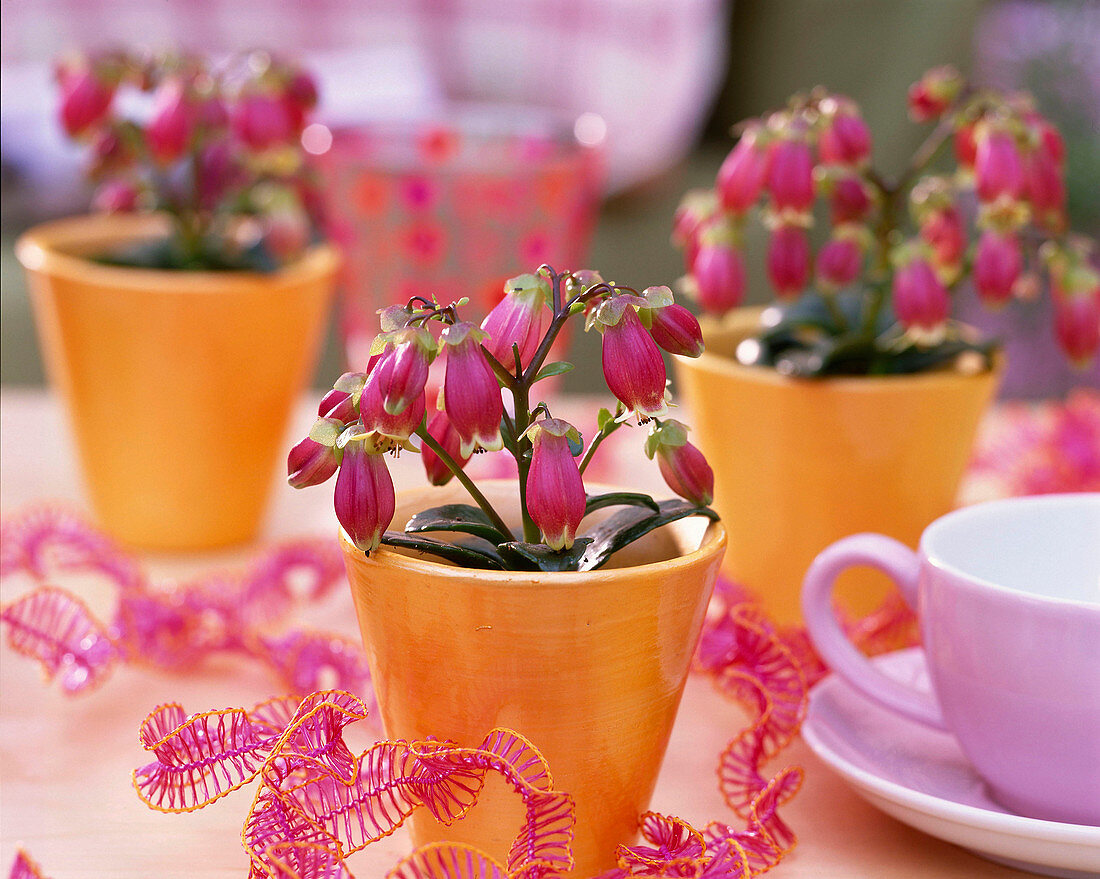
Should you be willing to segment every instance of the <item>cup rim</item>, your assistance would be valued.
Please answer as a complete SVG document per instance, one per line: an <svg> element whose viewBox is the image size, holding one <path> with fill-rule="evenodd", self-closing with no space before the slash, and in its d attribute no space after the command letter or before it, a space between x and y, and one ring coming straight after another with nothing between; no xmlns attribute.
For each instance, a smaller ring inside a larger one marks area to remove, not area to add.
<svg viewBox="0 0 1100 879"><path fill-rule="evenodd" d="M920 556L930 564L966 582L1001 595L1010 596L1019 601L1032 602L1047 606L1071 608L1100 615L1100 591L1095 601L1039 594L1000 584L967 571L946 560L943 555L935 550L935 540L940 533L956 524L967 520L981 518L1007 507L1051 507L1069 504L1100 510L1100 492L1079 492L1003 498L962 507L937 519L926 528L920 539Z"/></svg>

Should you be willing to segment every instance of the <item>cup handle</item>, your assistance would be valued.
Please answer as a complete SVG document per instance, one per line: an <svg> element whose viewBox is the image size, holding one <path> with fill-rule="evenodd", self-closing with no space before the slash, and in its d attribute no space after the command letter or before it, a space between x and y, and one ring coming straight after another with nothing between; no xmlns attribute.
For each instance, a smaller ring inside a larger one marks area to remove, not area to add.
<svg viewBox="0 0 1100 879"><path fill-rule="evenodd" d="M857 565L868 565L881 571L895 581L907 603L915 609L920 561L916 553L900 542L880 534L857 534L836 542L816 557L804 580L802 595L802 608L808 631L817 650L828 666L854 688L874 701L913 720L940 730L947 730L940 710L933 698L888 676L876 668L848 639L832 609L832 593L836 578L847 568Z"/></svg>

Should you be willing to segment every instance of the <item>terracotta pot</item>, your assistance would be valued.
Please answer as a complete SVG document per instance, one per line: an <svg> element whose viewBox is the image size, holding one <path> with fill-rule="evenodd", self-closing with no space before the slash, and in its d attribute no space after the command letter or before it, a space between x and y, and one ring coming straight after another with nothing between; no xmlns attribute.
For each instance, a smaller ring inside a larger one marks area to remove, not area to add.
<svg viewBox="0 0 1100 879"><path fill-rule="evenodd" d="M121 541L140 548L164 550L200 549L246 541L255 534L286 445L284 434L291 408L309 377L324 329L338 262L333 248L318 246L292 265L274 274L169 271L108 266L89 259L121 245L166 234L165 218L143 215L75 217L34 227L18 240L15 252L27 273L41 346L51 382L66 401L91 505L104 528Z"/></svg>
<svg viewBox="0 0 1100 879"><path fill-rule="evenodd" d="M723 528L694 517L665 527L612 560L630 566L580 574L473 571L380 548L368 558L342 539L348 574L387 737L417 740L432 736L475 747L497 725L515 729L533 742L547 758L556 788L571 793L576 800L575 877L588 877L614 866L616 846L634 839L640 814L648 808L726 541ZM415 845L446 839L471 843L506 863L508 848L524 822L520 797L491 776L477 804L466 817L447 829L422 809L413 814L411 829ZM461 487L409 492L399 496L395 523L428 506L466 500ZM516 489L513 482L487 482L486 493L503 513Z"/></svg>
<svg viewBox="0 0 1100 879"><path fill-rule="evenodd" d="M814 557L837 539L863 531L881 532L915 547L925 526L954 507L960 481L969 460L978 425L995 391L1004 364L976 376L946 371L901 376L792 379L767 368L742 366L732 358L737 343L758 329L760 309L742 309L706 332L707 350L699 359L676 358L677 379L694 423L693 440L704 452L715 473L715 508L720 512L729 535L729 551L723 567L726 574L754 591L777 620L794 623L801 619L799 596L802 580ZM838 595L851 612L864 613L876 608L889 584L880 573L864 569L847 572L839 581Z"/></svg>

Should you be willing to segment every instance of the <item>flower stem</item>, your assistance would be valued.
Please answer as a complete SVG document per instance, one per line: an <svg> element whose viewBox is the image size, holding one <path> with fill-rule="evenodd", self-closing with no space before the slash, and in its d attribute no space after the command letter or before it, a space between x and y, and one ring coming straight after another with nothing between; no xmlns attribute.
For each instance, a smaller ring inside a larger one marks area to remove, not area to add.
<svg viewBox="0 0 1100 879"><path fill-rule="evenodd" d="M427 430L426 426L423 422L414 433L421 438L422 443L432 450L451 471L479 506L486 514L494 526L500 533L506 542L514 539L509 528L500 515L465 472L443 447Z"/></svg>

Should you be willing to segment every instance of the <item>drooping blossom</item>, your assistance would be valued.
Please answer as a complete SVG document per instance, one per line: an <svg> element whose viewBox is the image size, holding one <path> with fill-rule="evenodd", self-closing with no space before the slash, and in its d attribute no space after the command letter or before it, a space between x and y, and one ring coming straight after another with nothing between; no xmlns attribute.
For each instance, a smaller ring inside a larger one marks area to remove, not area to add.
<svg viewBox="0 0 1100 879"><path fill-rule="evenodd" d="M136 185L128 180L120 179L106 181L96 191L92 200L92 205L95 210L110 213L122 213L134 211L138 205L139 191Z"/></svg>
<svg viewBox="0 0 1100 879"><path fill-rule="evenodd" d="M521 365L524 369L531 363L542 340L550 314L548 306L551 290L548 281L540 275L527 274L509 280L505 286L505 296L493 307L480 326L488 334L482 345L506 368L512 370L516 367L512 346L518 345Z"/></svg>
<svg viewBox="0 0 1100 879"><path fill-rule="evenodd" d="M394 489L383 452L368 439L349 441L344 448L334 493L334 505L337 518L353 544L362 551L369 553L376 548L394 516L396 501Z"/></svg>
<svg viewBox="0 0 1100 879"><path fill-rule="evenodd" d="M982 202L993 202L1000 198L1015 200L1021 196L1023 189L1023 172L1019 149L1013 135L1005 129L984 125L977 134L974 171L976 192Z"/></svg>
<svg viewBox="0 0 1100 879"><path fill-rule="evenodd" d="M679 303L673 303L652 310L650 332L654 341L663 349L672 354L690 357L699 357L705 348L699 321L689 310Z"/></svg>
<svg viewBox="0 0 1100 879"><path fill-rule="evenodd" d="M575 427L560 419L548 418L534 423L526 433L532 444L532 458L525 486L527 512L542 534L542 540L555 551L571 548L586 508L586 496L579 469L570 443L579 448L582 438Z"/></svg>
<svg viewBox="0 0 1100 879"><path fill-rule="evenodd" d="M746 130L721 165L717 174L716 189L720 203L723 209L734 214L742 214L751 208L761 194L768 173L769 153L761 141L758 128Z"/></svg>
<svg viewBox="0 0 1100 879"><path fill-rule="evenodd" d="M863 250L857 235L848 233L845 227L839 227L834 233L832 238L822 247L817 256L816 267L816 275L819 285L824 292L831 292L846 287L859 277L863 264Z"/></svg>
<svg viewBox="0 0 1100 879"><path fill-rule="evenodd" d="M287 142L294 136L294 124L285 103L276 96L271 94L253 92L242 97L234 108L231 120L232 129L237 138L250 148L257 151L263 151Z"/></svg>
<svg viewBox="0 0 1100 879"><path fill-rule="evenodd" d="M168 165L179 159L187 151L195 126L195 111L185 84L176 78L162 84L156 94L153 113L145 132L147 148L154 159L162 165Z"/></svg>
<svg viewBox="0 0 1100 879"><path fill-rule="evenodd" d="M307 114L316 107L319 99L319 93L315 79L305 70L295 70L290 76L286 84L283 97L283 101L292 123L294 129L299 130L303 127Z"/></svg>
<svg viewBox="0 0 1100 879"><path fill-rule="evenodd" d="M359 418L359 408L356 398L350 393L333 388L323 397L318 406L318 415L336 420L345 425L355 423Z"/></svg>
<svg viewBox="0 0 1100 879"><path fill-rule="evenodd" d="M307 437L294 446L288 456L288 483L295 488L302 488L323 483L329 479L339 468L343 450L319 442Z"/></svg>
<svg viewBox="0 0 1100 879"><path fill-rule="evenodd" d="M1012 297L1013 289L1023 270L1023 258L1019 240L1014 233L986 230L982 234L976 247L973 266L973 281L980 298L989 305L997 306L1005 303Z"/></svg>
<svg viewBox="0 0 1100 879"><path fill-rule="evenodd" d="M870 158L872 143L870 130L854 103L846 99L828 98L823 126L818 137L818 153L821 163L854 166L862 165Z"/></svg>
<svg viewBox="0 0 1100 879"><path fill-rule="evenodd" d="M956 160L960 167L966 170L972 170L974 166L977 152L977 145L975 135L975 123L968 122L958 126L955 131L953 142L953 148Z"/></svg>
<svg viewBox="0 0 1100 879"><path fill-rule="evenodd" d="M854 174L848 174L841 177L834 182L830 198L832 224L836 225L864 220L871 209L872 203L866 186L860 178Z"/></svg>
<svg viewBox="0 0 1100 879"><path fill-rule="evenodd" d="M429 418L426 427L428 434L432 436L455 462L460 467L464 467L469 460L469 455L462 455L461 439L443 410L435 410ZM432 485L439 486L447 484L455 474L426 443L421 446L421 457L427 478Z"/></svg>
<svg viewBox="0 0 1100 879"><path fill-rule="evenodd" d="M954 276L958 272L967 245L965 225L959 210L952 202L942 207L929 210L920 223L919 234L922 240L929 245L934 266L941 278Z"/></svg>
<svg viewBox="0 0 1100 879"><path fill-rule="evenodd" d="M468 456L476 448L495 451L504 447L500 431L500 423L503 412L503 402L497 378L481 350L481 340L485 338L485 332L469 322L460 322L447 327L441 334L440 341L446 348L447 361L444 382L444 408L461 441L460 449L463 457Z"/></svg>
<svg viewBox="0 0 1100 879"><path fill-rule="evenodd" d="M718 208L717 197L714 190L689 190L680 201L673 218L672 243L683 250L685 269L690 272L700 245L700 234L716 214Z"/></svg>
<svg viewBox="0 0 1100 879"><path fill-rule="evenodd" d="M62 125L69 136L77 137L89 131L106 117L111 106L115 90L90 67L81 66L77 68L64 69L59 73L61 97L59 116Z"/></svg>
<svg viewBox="0 0 1100 879"><path fill-rule="evenodd" d="M807 231L799 225L792 223L781 223L772 231L768 246L766 258L767 275L777 296L781 298L793 298L801 294L809 281L811 266L811 256Z"/></svg>
<svg viewBox="0 0 1100 879"><path fill-rule="evenodd" d="M814 199L813 158L809 143L801 137L793 136L775 141L771 146L771 154L767 177L767 185L774 209L778 212L789 210L798 213L805 213L812 207Z"/></svg>
<svg viewBox="0 0 1100 879"><path fill-rule="evenodd" d="M740 304L744 297L746 286L746 269L741 251L733 243L713 242L707 241L707 235L699 246L691 267L691 274L694 281L696 301L705 312L720 314Z"/></svg>
<svg viewBox="0 0 1100 879"><path fill-rule="evenodd" d="M638 317L637 307L645 307L645 300L638 297L619 295L605 301L599 306L596 323L602 334L602 364L605 380L610 390L629 410L644 418L660 415L666 411L665 394L666 370L659 348Z"/></svg>
<svg viewBox="0 0 1100 879"><path fill-rule="evenodd" d="M1086 367L1092 360L1100 349L1100 291L1091 296L1079 295L1059 297L1055 301L1055 333L1060 346L1072 363L1080 368Z"/></svg>
<svg viewBox="0 0 1100 879"><path fill-rule="evenodd" d="M937 331L946 321L950 311L950 298L946 288L936 275L929 261L922 256L913 256L908 262L895 270L892 288L894 313L906 329L916 329L928 332Z"/></svg>
<svg viewBox="0 0 1100 879"><path fill-rule="evenodd" d="M371 371L367 381L368 386L374 381L379 386L384 410L390 415L401 413L417 398L424 394L429 374L429 368L437 353L437 346L430 332L425 327L407 327L389 334L387 348Z"/></svg>
<svg viewBox="0 0 1100 879"><path fill-rule="evenodd" d="M647 438L645 450L650 459L656 457L661 474L669 488L678 495L699 506L709 505L713 499L714 485L713 472L701 451L687 440L687 427L678 421L669 419L662 421Z"/></svg>
<svg viewBox="0 0 1100 879"><path fill-rule="evenodd" d="M920 80L910 86L908 93L908 105L911 118L917 121L925 121L937 118L957 99L962 89L963 83L960 73L953 67L948 65L931 69L924 74Z"/></svg>
<svg viewBox="0 0 1100 879"><path fill-rule="evenodd" d="M1024 194L1031 206L1034 219L1040 227L1053 233L1060 233L1065 227L1066 188L1063 169L1049 146L1041 140L1038 145L1024 154L1023 163Z"/></svg>

